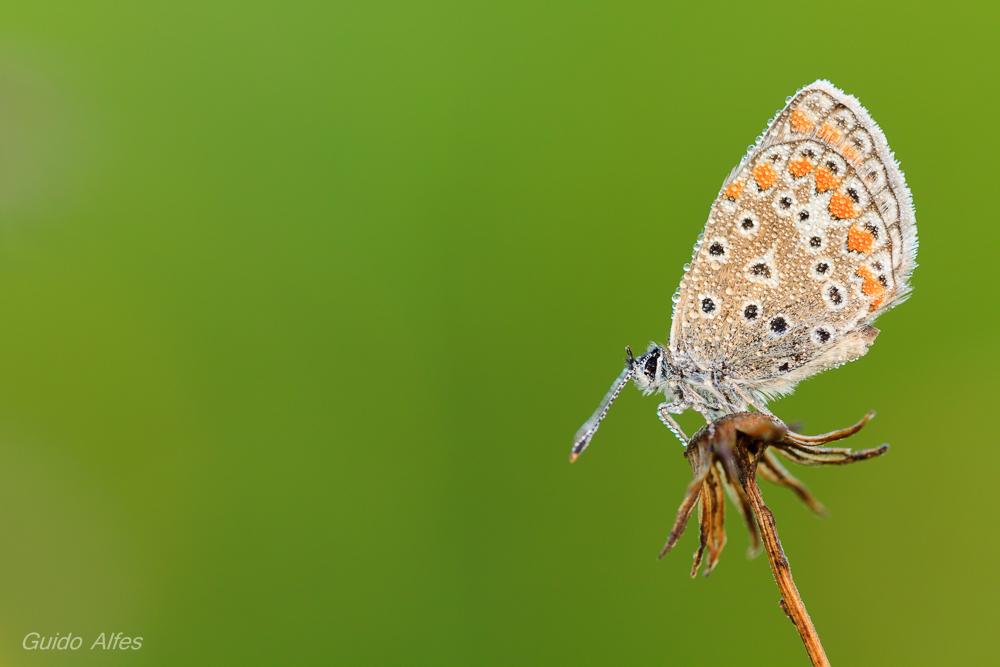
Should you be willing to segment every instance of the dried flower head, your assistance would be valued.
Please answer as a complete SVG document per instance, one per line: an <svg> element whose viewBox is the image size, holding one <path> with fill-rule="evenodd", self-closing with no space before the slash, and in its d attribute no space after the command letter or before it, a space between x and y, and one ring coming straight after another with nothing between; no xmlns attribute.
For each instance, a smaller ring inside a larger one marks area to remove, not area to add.
<svg viewBox="0 0 1000 667"><path fill-rule="evenodd" d="M811 466L842 465L878 456L888 451L888 445L856 452L848 448L829 448L822 445L848 437L861 429L875 414L871 411L858 423L848 428L817 436L807 436L792 432L777 418L759 413L745 412L725 416L703 427L689 441L685 454L692 468L694 479L689 485L675 522L660 557L670 551L682 534L695 507L699 508L700 546L694 557L693 577L696 573L708 551L703 574L707 576L716 565L725 543L723 493L728 494L748 529L751 543L749 554L752 558L760 553L761 543L749 496L748 484L756 485L756 474L776 484L790 489L815 513L822 516L827 514L826 508L813 497L808 488L787 470L778 458L778 453L797 463Z"/></svg>
<svg viewBox="0 0 1000 667"><path fill-rule="evenodd" d="M806 436L791 431L776 417L754 412L744 412L724 416L706 425L688 440L673 420L661 414L672 428L689 443L685 451L694 475L660 557L666 554L680 538L695 507L699 507L700 539L691 573L694 577L707 554L704 573L708 575L716 565L726 541L724 526L724 493L728 494L741 515L750 533L750 557L759 554L762 547L767 553L775 580L782 594L779 604L798 629L813 666L830 667L825 652L795 585L777 533L773 515L764 503L756 480L758 473L766 479L791 490L815 513L822 515L827 512L803 484L788 472L779 460L777 453L797 463L811 466L842 465L879 456L888 450L888 445L855 452L848 448L824 447L828 443L846 438L857 432L875 415L872 411L852 427L816 436Z"/></svg>

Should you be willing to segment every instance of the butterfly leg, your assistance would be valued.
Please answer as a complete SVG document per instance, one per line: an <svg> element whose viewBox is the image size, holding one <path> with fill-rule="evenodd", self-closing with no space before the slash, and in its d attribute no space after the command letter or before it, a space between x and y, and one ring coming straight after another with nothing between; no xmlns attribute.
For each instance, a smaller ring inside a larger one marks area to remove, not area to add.
<svg viewBox="0 0 1000 667"><path fill-rule="evenodd" d="M682 403L661 403L657 409L657 413L660 419L668 429L670 429L679 440L686 446L690 439L686 435L677 422L673 418L670 413L679 414L688 408L687 404Z"/></svg>

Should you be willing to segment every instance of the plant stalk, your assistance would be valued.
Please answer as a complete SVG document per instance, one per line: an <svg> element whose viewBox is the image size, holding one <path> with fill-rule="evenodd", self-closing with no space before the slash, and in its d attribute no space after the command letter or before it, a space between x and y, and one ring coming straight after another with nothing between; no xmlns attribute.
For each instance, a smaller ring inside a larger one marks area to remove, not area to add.
<svg viewBox="0 0 1000 667"><path fill-rule="evenodd" d="M764 503L756 479L756 461L740 461L751 465L743 466L744 487L756 519L775 580L782 595L779 604L798 630L809 657L814 667L831 667L827 658L820 639L794 583L787 558L784 553L777 531L773 514Z"/></svg>

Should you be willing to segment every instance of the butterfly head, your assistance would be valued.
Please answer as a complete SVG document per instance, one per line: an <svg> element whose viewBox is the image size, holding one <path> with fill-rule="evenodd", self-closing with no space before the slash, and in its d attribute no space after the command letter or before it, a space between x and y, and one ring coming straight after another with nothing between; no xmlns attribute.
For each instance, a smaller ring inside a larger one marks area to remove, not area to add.
<svg viewBox="0 0 1000 667"><path fill-rule="evenodd" d="M648 395L662 389L667 385L669 369L667 350L653 343L645 354L636 359L632 355L630 349L628 352L627 367L633 370L632 378L637 388Z"/></svg>

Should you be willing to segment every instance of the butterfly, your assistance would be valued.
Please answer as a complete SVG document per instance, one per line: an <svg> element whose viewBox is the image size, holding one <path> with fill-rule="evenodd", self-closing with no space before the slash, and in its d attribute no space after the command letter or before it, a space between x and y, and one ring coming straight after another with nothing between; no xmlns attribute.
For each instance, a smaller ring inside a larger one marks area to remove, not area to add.
<svg viewBox="0 0 1000 667"><path fill-rule="evenodd" d="M653 344L637 360L628 347L625 368L589 420L578 430L570 458L574 460L588 445L616 397L630 380L646 395L662 392L668 400L657 407L660 419L684 441L673 416L693 408L709 422L725 415L752 409L769 415L767 401L792 392L800 380L863 356L879 332L871 322L909 296L918 243L912 199L903 174L879 127L856 98L820 79L794 94L722 185L675 295L668 345Z"/></svg>

